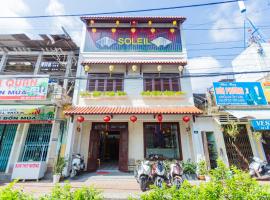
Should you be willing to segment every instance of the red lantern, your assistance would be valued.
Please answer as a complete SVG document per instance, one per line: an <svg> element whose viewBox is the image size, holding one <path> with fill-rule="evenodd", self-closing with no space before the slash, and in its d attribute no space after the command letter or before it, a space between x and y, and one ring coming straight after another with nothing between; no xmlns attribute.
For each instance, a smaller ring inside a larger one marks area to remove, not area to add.
<svg viewBox="0 0 270 200"><path fill-rule="evenodd" d="M163 119L163 118L162 114L158 114L157 117L157 121L161 123Z"/></svg>
<svg viewBox="0 0 270 200"><path fill-rule="evenodd" d="M132 22L131 20L131 25L134 26L138 25L137 24L137 21L133 20Z"/></svg>
<svg viewBox="0 0 270 200"><path fill-rule="evenodd" d="M104 122L108 123L106 122L108 122L112 119L111 118L110 116L106 116L103 118Z"/></svg>
<svg viewBox="0 0 270 200"><path fill-rule="evenodd" d="M184 116L183 119L184 122L186 123L190 121L190 117L188 116Z"/></svg>
<svg viewBox="0 0 270 200"><path fill-rule="evenodd" d="M137 121L137 117L133 115L133 116L130 117L130 121L134 123Z"/></svg>
<svg viewBox="0 0 270 200"><path fill-rule="evenodd" d="M77 122L81 123L86 119L82 116L78 116L77 118Z"/></svg>

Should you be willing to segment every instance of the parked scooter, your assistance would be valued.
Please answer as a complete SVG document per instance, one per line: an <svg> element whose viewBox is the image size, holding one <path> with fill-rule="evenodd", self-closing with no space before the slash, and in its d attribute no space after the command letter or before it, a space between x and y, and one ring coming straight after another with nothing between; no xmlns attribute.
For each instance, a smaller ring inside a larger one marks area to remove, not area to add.
<svg viewBox="0 0 270 200"><path fill-rule="evenodd" d="M72 178L76 176L76 175L82 171L84 171L85 167L85 165L84 161L83 156L80 155L82 154L77 154L73 157L71 170L70 177Z"/></svg>
<svg viewBox="0 0 270 200"><path fill-rule="evenodd" d="M265 179L269 179L270 177L270 164L265 161L264 161L257 157L253 157L252 160L252 161L249 166L249 175L250 173L251 177L255 177Z"/></svg>
<svg viewBox="0 0 270 200"><path fill-rule="evenodd" d="M167 178L166 176L166 172L164 164L164 162L160 160L157 160L152 166L152 174L151 172L152 179L154 183L157 187L161 188L163 183L166 179Z"/></svg>
<svg viewBox="0 0 270 200"><path fill-rule="evenodd" d="M146 191L149 183L151 182L151 176L150 178L151 172L151 164L149 160L144 160L143 162L142 160L138 166L137 164L134 170L134 175L137 181L140 185L140 187L142 191Z"/></svg>
<svg viewBox="0 0 270 200"><path fill-rule="evenodd" d="M180 161L176 161L175 163L170 164L169 178L171 185L177 186L175 187L178 189L180 188L183 181L182 177L183 173L183 170L180 163L178 162Z"/></svg>

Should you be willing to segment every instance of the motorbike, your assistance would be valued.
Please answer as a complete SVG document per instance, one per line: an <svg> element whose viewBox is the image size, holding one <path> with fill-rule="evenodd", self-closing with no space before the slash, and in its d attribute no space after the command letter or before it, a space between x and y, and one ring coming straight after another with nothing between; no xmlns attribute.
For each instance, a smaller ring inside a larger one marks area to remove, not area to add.
<svg viewBox="0 0 270 200"><path fill-rule="evenodd" d="M70 175L71 178L75 177L77 174L83 171L84 171L85 167L85 165L84 161L83 156L80 155L82 154L78 154L74 155L72 162L72 165Z"/></svg>
<svg viewBox="0 0 270 200"><path fill-rule="evenodd" d="M150 178L151 172L151 164L149 160L143 160L145 161L141 161L140 164L136 165L134 172L134 175L137 181L140 185L140 187L142 191L146 191L149 183L151 182L151 176Z"/></svg>
<svg viewBox="0 0 270 200"><path fill-rule="evenodd" d="M176 186L177 190L178 189L180 188L183 181L182 177L183 173L183 170L180 163L178 162L180 161L176 161L175 163L170 164L169 178L168 176L168 178L171 184L172 185Z"/></svg>
<svg viewBox="0 0 270 200"><path fill-rule="evenodd" d="M259 178L268 179L270 178L270 164L265 161L264 161L257 157L253 157L252 160L252 161L249 166L249 173L251 177L255 177Z"/></svg>
<svg viewBox="0 0 270 200"><path fill-rule="evenodd" d="M151 176L154 183L157 187L162 188L162 185L163 183L166 179L166 172L164 164L164 162L160 160L158 160L152 165L152 169Z"/></svg>

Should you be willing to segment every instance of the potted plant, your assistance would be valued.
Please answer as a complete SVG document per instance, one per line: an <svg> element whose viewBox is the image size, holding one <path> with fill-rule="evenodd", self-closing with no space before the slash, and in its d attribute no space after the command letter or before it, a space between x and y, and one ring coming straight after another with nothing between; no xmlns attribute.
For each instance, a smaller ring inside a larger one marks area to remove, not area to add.
<svg viewBox="0 0 270 200"><path fill-rule="evenodd" d="M183 175L184 178L188 180L195 180L196 178L196 167L197 169L196 163L192 162L189 158L187 161L182 163L183 171L184 174Z"/></svg>
<svg viewBox="0 0 270 200"><path fill-rule="evenodd" d="M53 171L53 182L54 184L59 182L64 168L66 165L66 159L65 161L64 157L59 156L54 166Z"/></svg>
<svg viewBox="0 0 270 200"><path fill-rule="evenodd" d="M206 175L208 174L207 165L205 160L200 160L198 163L198 170L197 172L199 181L200 180L206 180Z"/></svg>

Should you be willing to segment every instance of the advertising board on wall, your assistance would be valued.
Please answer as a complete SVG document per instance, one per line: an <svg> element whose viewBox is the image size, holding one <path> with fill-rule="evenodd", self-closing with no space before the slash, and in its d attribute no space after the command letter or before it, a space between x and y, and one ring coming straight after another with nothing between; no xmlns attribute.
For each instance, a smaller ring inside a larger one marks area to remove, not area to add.
<svg viewBox="0 0 270 200"><path fill-rule="evenodd" d="M263 82L262 85L264 92L266 98L269 103L270 101L270 82Z"/></svg>
<svg viewBox="0 0 270 200"><path fill-rule="evenodd" d="M258 119L256 120L251 120L251 124L253 128L255 131L270 130L270 119Z"/></svg>
<svg viewBox="0 0 270 200"><path fill-rule="evenodd" d="M134 32L133 34L130 28L96 28L98 29L88 28L88 36L84 51L96 52L101 51L124 51L147 52L181 52L182 48L180 32L178 29L162 28L133 28Z"/></svg>
<svg viewBox="0 0 270 200"><path fill-rule="evenodd" d="M49 79L48 77L26 78L20 78L4 76L0 76L0 100L45 100L47 97L48 85Z"/></svg>
<svg viewBox="0 0 270 200"><path fill-rule="evenodd" d="M22 106L17 106L13 105L15 106L0 106L0 123L51 123L53 119L54 121L55 110L54 106L26 106L20 105Z"/></svg>
<svg viewBox="0 0 270 200"><path fill-rule="evenodd" d="M217 105L267 105L267 101L266 99L260 82L215 82L213 83L214 87L214 91Z"/></svg>

